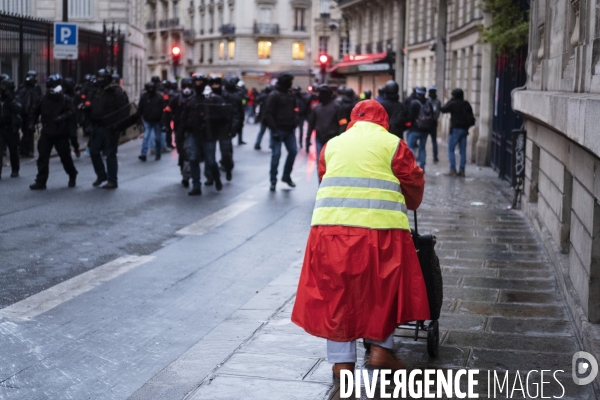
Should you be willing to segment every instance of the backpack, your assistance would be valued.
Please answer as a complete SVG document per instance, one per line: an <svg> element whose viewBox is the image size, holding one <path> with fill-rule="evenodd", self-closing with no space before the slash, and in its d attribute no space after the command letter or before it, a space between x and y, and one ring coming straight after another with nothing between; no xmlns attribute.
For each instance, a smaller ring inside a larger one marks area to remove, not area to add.
<svg viewBox="0 0 600 400"><path fill-rule="evenodd" d="M461 109L462 113L461 118L464 122L467 129L475 125L476 121L472 108L469 102L468 101L464 101Z"/></svg>
<svg viewBox="0 0 600 400"><path fill-rule="evenodd" d="M415 120L416 126L419 130L426 131L430 130L436 125L436 121L434 112L431 102L427 101L423 104L421 104L419 113L417 119Z"/></svg>

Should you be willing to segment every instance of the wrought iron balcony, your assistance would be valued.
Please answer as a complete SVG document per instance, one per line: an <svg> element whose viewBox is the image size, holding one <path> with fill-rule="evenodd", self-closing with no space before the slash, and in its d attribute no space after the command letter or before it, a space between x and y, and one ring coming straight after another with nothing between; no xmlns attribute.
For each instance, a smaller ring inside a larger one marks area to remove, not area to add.
<svg viewBox="0 0 600 400"><path fill-rule="evenodd" d="M231 35L235 34L236 27L232 24L225 24L227 25L222 25L220 28L220 33L223 35Z"/></svg>
<svg viewBox="0 0 600 400"><path fill-rule="evenodd" d="M152 20L154 21L147 21L146 24L146 30L152 30L156 29L157 24L156 20Z"/></svg>
<svg viewBox="0 0 600 400"><path fill-rule="evenodd" d="M179 27L180 23L180 22L179 18L173 18L171 19L164 19L159 21L159 27L164 29L167 28L175 28Z"/></svg>
<svg viewBox="0 0 600 400"><path fill-rule="evenodd" d="M255 23L254 26L254 34L257 35L267 35L265 36L274 35L279 35L279 25L277 24L259 23Z"/></svg>
<svg viewBox="0 0 600 400"><path fill-rule="evenodd" d="M193 29L183 30L183 39L188 42L193 42L195 38L196 34L196 33Z"/></svg>
<svg viewBox="0 0 600 400"><path fill-rule="evenodd" d="M298 32L306 32L306 27L304 26L294 26L293 31Z"/></svg>

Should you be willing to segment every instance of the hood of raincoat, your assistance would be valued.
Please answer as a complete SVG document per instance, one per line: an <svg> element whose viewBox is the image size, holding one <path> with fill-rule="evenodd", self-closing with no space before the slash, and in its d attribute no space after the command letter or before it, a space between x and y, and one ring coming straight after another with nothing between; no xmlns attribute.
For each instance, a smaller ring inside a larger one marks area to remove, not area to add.
<svg viewBox="0 0 600 400"><path fill-rule="evenodd" d="M387 113L381 104L374 100L365 100L360 102L352 109L351 116L351 121L348 125L347 129L349 129L357 122L362 121L374 123L381 126L389 131L389 118Z"/></svg>

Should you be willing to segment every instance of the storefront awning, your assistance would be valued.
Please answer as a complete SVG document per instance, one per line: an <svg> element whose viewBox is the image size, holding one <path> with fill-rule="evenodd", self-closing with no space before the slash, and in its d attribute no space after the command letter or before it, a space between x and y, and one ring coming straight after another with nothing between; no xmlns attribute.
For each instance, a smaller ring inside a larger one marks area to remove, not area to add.
<svg viewBox="0 0 600 400"><path fill-rule="evenodd" d="M388 53L384 52L380 53L359 55L345 55L343 61L338 63L328 70L331 72L335 72L339 74L348 74L366 72L387 71L391 69L390 63L382 62L388 58Z"/></svg>

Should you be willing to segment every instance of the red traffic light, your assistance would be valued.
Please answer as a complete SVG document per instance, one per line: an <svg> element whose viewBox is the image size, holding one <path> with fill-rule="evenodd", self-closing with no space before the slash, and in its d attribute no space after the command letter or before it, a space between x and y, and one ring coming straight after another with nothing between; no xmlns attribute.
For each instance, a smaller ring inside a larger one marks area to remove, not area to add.
<svg viewBox="0 0 600 400"><path fill-rule="evenodd" d="M323 54L319 56L319 60L320 64L325 65L327 65L329 61L329 56L325 54Z"/></svg>
<svg viewBox="0 0 600 400"><path fill-rule="evenodd" d="M175 45L172 49L172 54L175 56L179 56L181 52L181 51L180 47L176 46Z"/></svg>

